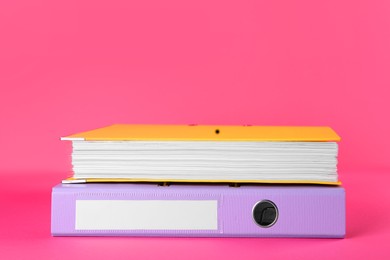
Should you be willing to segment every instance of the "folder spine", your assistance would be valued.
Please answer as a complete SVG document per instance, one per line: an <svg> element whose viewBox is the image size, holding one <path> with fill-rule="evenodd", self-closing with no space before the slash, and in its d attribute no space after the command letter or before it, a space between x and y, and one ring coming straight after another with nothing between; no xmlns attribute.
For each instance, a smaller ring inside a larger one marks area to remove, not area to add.
<svg viewBox="0 0 390 260"><path fill-rule="evenodd" d="M341 187L272 185L231 187L223 185L181 185L159 186L155 184L129 184L60 184L53 188L52 195L52 223L51 230L53 236L159 236L182 237L298 237L341 238L345 236L345 190ZM254 207L261 201L271 201L277 208L277 212L266 210L272 214L277 214L276 221L267 227L261 227L254 216ZM83 212L91 212L91 217ZM87 211L82 207L89 207Z"/></svg>

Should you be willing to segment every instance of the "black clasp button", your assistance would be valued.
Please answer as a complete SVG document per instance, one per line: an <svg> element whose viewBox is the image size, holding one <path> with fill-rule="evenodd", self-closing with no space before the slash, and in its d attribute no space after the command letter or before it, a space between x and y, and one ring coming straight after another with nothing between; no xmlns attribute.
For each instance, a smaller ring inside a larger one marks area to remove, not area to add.
<svg viewBox="0 0 390 260"><path fill-rule="evenodd" d="M253 211L253 218L256 223L257 224L262 227L270 227L276 223L278 216L278 210L275 204L271 201L267 200L264 200L259 202L254 206Z"/></svg>

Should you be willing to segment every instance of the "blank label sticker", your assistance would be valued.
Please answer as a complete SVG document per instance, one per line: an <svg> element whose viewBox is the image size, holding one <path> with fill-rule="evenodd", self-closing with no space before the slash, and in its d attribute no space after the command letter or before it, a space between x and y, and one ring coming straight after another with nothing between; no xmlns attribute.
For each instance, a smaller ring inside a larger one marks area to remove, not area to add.
<svg viewBox="0 0 390 260"><path fill-rule="evenodd" d="M76 230L218 230L217 207L217 200L122 200L76 200Z"/></svg>

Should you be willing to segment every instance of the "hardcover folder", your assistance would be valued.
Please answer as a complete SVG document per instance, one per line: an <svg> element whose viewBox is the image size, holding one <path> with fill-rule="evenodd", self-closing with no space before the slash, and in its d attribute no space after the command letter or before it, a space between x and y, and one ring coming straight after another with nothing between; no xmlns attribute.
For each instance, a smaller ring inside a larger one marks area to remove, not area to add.
<svg viewBox="0 0 390 260"><path fill-rule="evenodd" d="M52 189L52 216L51 231L53 236L161 236L184 237L298 237L341 238L345 237L345 191L341 186L273 185L249 185L238 187L232 187L225 185L196 185L176 184L168 186L160 186L156 184L124 183L96 184L59 184Z"/></svg>

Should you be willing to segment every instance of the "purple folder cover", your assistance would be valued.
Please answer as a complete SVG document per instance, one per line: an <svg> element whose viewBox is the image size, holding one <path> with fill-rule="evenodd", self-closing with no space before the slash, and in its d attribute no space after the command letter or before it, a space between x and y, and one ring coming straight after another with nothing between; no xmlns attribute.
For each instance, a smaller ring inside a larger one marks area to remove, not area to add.
<svg viewBox="0 0 390 260"><path fill-rule="evenodd" d="M339 186L283 185L285 186L261 185L234 187L219 185L191 185L175 184L168 186L159 186L155 184L59 184L52 189L52 217L51 230L53 236L146 236L199 237L298 237L343 238L345 234L345 190Z"/></svg>

